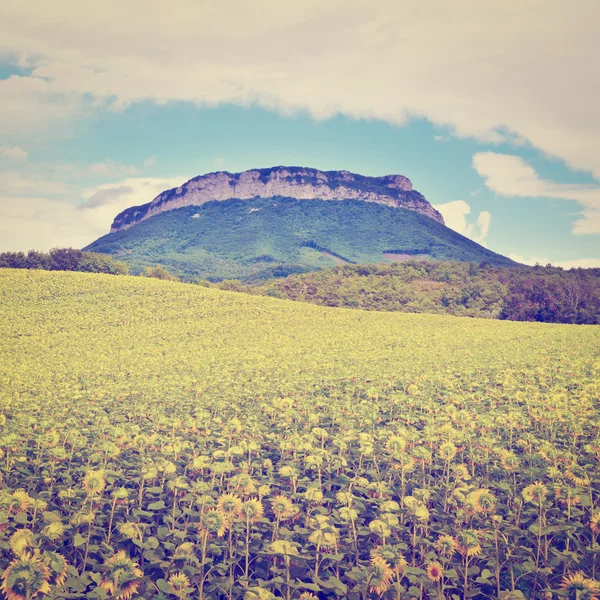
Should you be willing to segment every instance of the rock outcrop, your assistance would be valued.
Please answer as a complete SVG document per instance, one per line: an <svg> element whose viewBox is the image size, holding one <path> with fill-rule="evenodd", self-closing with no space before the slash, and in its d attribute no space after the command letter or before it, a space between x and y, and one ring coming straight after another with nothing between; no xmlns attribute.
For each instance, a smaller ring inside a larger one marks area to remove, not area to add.
<svg viewBox="0 0 600 600"><path fill-rule="evenodd" d="M111 232L121 231L162 212L192 205L201 205L208 202L235 199L267 198L276 196L307 200L313 199L338 201L343 200L358 200L413 210L442 223L443 218L420 193L412 189L412 181L401 175L390 175L379 177L368 177L344 171L322 171L310 168L281 166L267 169L255 169L236 174L218 172L195 177L180 187L163 192L148 204L129 208L117 215L111 227Z"/></svg>

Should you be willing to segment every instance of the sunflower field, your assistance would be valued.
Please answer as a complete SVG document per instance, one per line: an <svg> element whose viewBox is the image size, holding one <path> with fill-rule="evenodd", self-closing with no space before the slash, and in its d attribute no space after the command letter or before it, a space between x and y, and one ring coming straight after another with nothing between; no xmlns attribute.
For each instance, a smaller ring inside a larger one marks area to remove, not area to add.
<svg viewBox="0 0 600 600"><path fill-rule="evenodd" d="M0 271L0 596L9 600L85 598L104 599L378 599L600 599L600 328L335 309L148 278L4 269Z"/></svg>

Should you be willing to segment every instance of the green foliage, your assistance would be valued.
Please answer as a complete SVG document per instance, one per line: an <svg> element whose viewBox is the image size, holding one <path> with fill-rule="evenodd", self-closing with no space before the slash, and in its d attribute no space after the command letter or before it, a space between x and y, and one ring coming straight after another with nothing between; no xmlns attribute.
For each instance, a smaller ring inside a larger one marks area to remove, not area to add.
<svg viewBox="0 0 600 600"><path fill-rule="evenodd" d="M493 264L515 264L508 259L492 252L428 217L414 211L359 201L339 201L299 200L277 197L249 200L228 200L181 208L159 214L128 229L104 236L85 249L111 254L127 263L133 272L138 273L147 265L162 264L178 275L212 280L233 279L252 282L304 272L345 263L366 263L389 262L384 253L392 259L405 254L440 260L479 261L486 260Z"/></svg>
<svg viewBox="0 0 600 600"><path fill-rule="evenodd" d="M157 265L155 266L149 266L144 269L143 275L146 277L154 278L162 280L175 281L179 281L179 278L174 275L167 269L161 265Z"/></svg>
<svg viewBox="0 0 600 600"><path fill-rule="evenodd" d="M600 528L600 425L600 328L335 309L146 278L2 269L0 275L0 567L4 596L19 599L32 589L38 598L209 598L364 599L511 598L590 597L596 595Z"/></svg>
<svg viewBox="0 0 600 600"><path fill-rule="evenodd" d="M70 248L54 248L48 253L31 250L26 254L22 252L8 252L0 253L0 268L33 269L68 271L75 271L123 275L128 273L127 265L105 254Z"/></svg>
<svg viewBox="0 0 600 600"><path fill-rule="evenodd" d="M348 265L273 281L249 289L253 293L308 302L322 305L385 311L419 312L514 320L596 324L600 322L600 269L578 269L566 271L559 268L518 266L506 267L470 263L417 261L411 260L391 265Z"/></svg>

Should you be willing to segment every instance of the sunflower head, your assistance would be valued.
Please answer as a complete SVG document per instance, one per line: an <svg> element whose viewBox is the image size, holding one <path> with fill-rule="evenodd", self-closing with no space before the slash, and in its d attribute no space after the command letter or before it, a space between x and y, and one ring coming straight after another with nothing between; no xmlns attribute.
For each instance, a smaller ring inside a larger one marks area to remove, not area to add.
<svg viewBox="0 0 600 600"><path fill-rule="evenodd" d="M220 537L224 535L229 526L229 523L225 515L220 510L209 510L203 514L200 525L200 529L206 533Z"/></svg>
<svg viewBox="0 0 600 600"><path fill-rule="evenodd" d="M320 489L316 488L308 488L304 494L304 496L307 502L313 504L320 504L323 500L323 493Z"/></svg>
<svg viewBox="0 0 600 600"><path fill-rule="evenodd" d="M31 497L30 497L26 491L22 489L18 489L13 492L10 497L9 502L9 509L11 513L15 514L19 514L26 511L29 507L32 501Z"/></svg>
<svg viewBox="0 0 600 600"><path fill-rule="evenodd" d="M544 483L538 481L530 485L523 489L522 494L523 497L526 502L539 503L543 503L548 493L548 489Z"/></svg>
<svg viewBox="0 0 600 600"><path fill-rule="evenodd" d="M458 480L465 481L471 479L471 476L469 472L468 468L465 464L461 463L454 466L452 470L453 476Z"/></svg>
<svg viewBox="0 0 600 600"><path fill-rule="evenodd" d="M124 550L121 550L111 557L105 560L103 567L104 572L100 586L103 589L116 600L127 600L132 597L140 585L143 572L138 568L138 564L129 557Z"/></svg>
<svg viewBox="0 0 600 600"><path fill-rule="evenodd" d="M442 579L444 572L443 566L439 562L435 561L428 564L427 567L427 577L433 582L438 582Z"/></svg>
<svg viewBox="0 0 600 600"><path fill-rule="evenodd" d="M260 519L264 514L264 509L261 501L257 499L250 499L244 502L243 502L240 508L240 514L244 520L248 521L249 523L253 523Z"/></svg>
<svg viewBox="0 0 600 600"><path fill-rule="evenodd" d="M242 501L236 494L223 494L218 498L217 505L217 509L231 521L232 521L239 515Z"/></svg>
<svg viewBox="0 0 600 600"><path fill-rule="evenodd" d="M39 594L49 594L51 590L49 581L51 576L48 568L42 561L37 552L32 554L26 552L12 561L4 571L2 575L2 584L0 588L4 593L7 600L27 600L35 597Z"/></svg>
<svg viewBox="0 0 600 600"><path fill-rule="evenodd" d="M457 539L454 537L446 534L440 536L434 545L436 549L442 556L447 557L451 557L458 550L459 546Z"/></svg>
<svg viewBox="0 0 600 600"><path fill-rule="evenodd" d="M106 482L103 471L97 470L89 470L86 474L83 480L82 485L83 489L90 495L100 495L104 490L106 486Z"/></svg>
<svg viewBox="0 0 600 600"><path fill-rule="evenodd" d="M482 549L477 531L470 529L459 532L458 537L458 550L464 555L468 557L472 557L480 555L482 553Z"/></svg>
<svg viewBox="0 0 600 600"><path fill-rule="evenodd" d="M9 540L9 545L14 555L18 557L24 554L29 549L35 546L33 530L25 529L19 529L13 533Z"/></svg>
<svg viewBox="0 0 600 600"><path fill-rule="evenodd" d="M48 568L50 576L49 581L50 585L54 587L59 587L63 585L67 577L68 564L62 555L55 552L48 551L43 554L43 561Z"/></svg>
<svg viewBox="0 0 600 600"><path fill-rule="evenodd" d="M568 479L574 483L575 485L584 487L589 486L590 482L589 476L585 469L579 465L573 462L567 469L565 474Z"/></svg>
<svg viewBox="0 0 600 600"><path fill-rule="evenodd" d="M283 495L277 495L272 499L271 504L271 508L273 512L278 519L284 520L288 519L292 517L298 512L291 500L287 496Z"/></svg>
<svg viewBox="0 0 600 600"><path fill-rule="evenodd" d="M493 511L495 507L495 498L491 492L487 489L481 489L468 493L466 500L466 504L469 511L476 514L481 513L488 513Z"/></svg>
<svg viewBox="0 0 600 600"><path fill-rule="evenodd" d="M190 581L187 575L183 573L173 573L169 578L167 583L171 593L180 599L187 598L189 594L194 589L190 587Z"/></svg>
<svg viewBox="0 0 600 600"><path fill-rule="evenodd" d="M381 556L373 556L369 568L369 592L381 595L385 593L389 589L394 573L389 564Z"/></svg>
<svg viewBox="0 0 600 600"><path fill-rule="evenodd" d="M42 529L41 534L43 537L51 541L56 541L61 538L65 531L65 527L63 523L59 521L55 521L50 523Z"/></svg>
<svg viewBox="0 0 600 600"><path fill-rule="evenodd" d="M563 577L560 588L566 591L569 600L598 600L600 597L600 583L596 580L586 577L582 571L577 571L569 574Z"/></svg>
<svg viewBox="0 0 600 600"><path fill-rule="evenodd" d="M186 561L190 560L194 557L195 553L195 546L193 542L184 542L178 546L173 555L173 560L178 561Z"/></svg>
<svg viewBox="0 0 600 600"><path fill-rule="evenodd" d="M142 537L142 531L139 523L131 522L123 522L118 524L118 532L126 538L134 540L135 539L140 540Z"/></svg>
<svg viewBox="0 0 600 600"><path fill-rule="evenodd" d="M451 442L444 442L439 449L439 455L444 461L449 462L453 460L456 455L458 451L455 445Z"/></svg>
<svg viewBox="0 0 600 600"><path fill-rule="evenodd" d="M393 569L399 573L401 573L404 567L408 564L404 555L397 545L387 544L382 544L375 547L371 552L371 557L379 557L389 564Z"/></svg>

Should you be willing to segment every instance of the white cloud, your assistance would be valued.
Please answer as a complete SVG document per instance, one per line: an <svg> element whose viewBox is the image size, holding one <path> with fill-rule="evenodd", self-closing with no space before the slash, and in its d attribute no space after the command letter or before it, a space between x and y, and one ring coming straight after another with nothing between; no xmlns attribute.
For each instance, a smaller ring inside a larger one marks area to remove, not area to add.
<svg viewBox="0 0 600 600"><path fill-rule="evenodd" d="M142 204L150 201L162 191L179 185L190 177L164 178L129 178L121 181L83 190L80 201L69 201L53 199L43 195L46 185L53 182L39 180L28 187L17 176L10 180L7 176L5 182L12 182L10 189L0 187L0 252L32 249L47 250L55 246L83 247L109 231L112 221L118 212L130 206ZM72 188L68 193L73 194Z"/></svg>
<svg viewBox="0 0 600 600"><path fill-rule="evenodd" d="M447 226L465 236L480 244L484 245L488 235L491 222L491 214L487 211L480 212L475 221L467 219L467 216L471 214L471 206L463 200L456 200L443 204L433 205L442 215Z"/></svg>
<svg viewBox="0 0 600 600"><path fill-rule="evenodd" d="M537 264L544 266L548 264L565 269L578 268L600 268L600 259L596 258L590 258L574 259L562 261L551 261L545 257L527 257L517 254L509 254L509 258L520 263L533 266Z"/></svg>
<svg viewBox="0 0 600 600"><path fill-rule="evenodd" d="M531 143L550 155L564 158L572 167L590 170L600 177L600 114L596 105L600 92L600 78L592 76L600 49L600 38L597 34L600 6L596 0L578 0L566 9L564 0L537 0L522 0L516 9L512 2L391 0L369 3L359 0L310 0L282 5L274 0L206 0L177 0L173 3L109 0L99 4L58 0L51 3L38 2L33 12L29 3L5 2L0 7L0 55L10 55L33 71L29 77L14 76L0 83L0 126L21 132L100 107L120 108L142 99L161 103L176 99L209 106L228 101L245 106L255 103L287 114L303 110L320 119L337 114L402 123L410 116L424 117L460 136L472 136L491 142Z"/></svg>
<svg viewBox="0 0 600 600"><path fill-rule="evenodd" d="M89 173L96 175L115 176L138 175L141 173L139 169L133 166L117 163L110 161L104 162L95 162L89 166Z"/></svg>
<svg viewBox="0 0 600 600"><path fill-rule="evenodd" d="M145 168L146 167L150 167L155 165L156 161L157 160L153 157L149 157L145 159L143 164Z"/></svg>
<svg viewBox="0 0 600 600"><path fill-rule="evenodd" d="M580 217L573 223L573 234L595 234L600 233L600 184L564 184L542 179L531 166L526 163L523 159L517 156L487 152L475 154L473 158L473 166L483 179L486 186L497 194L505 196L530 197L540 197L569 200L577 202L581 208Z"/></svg>
<svg viewBox="0 0 600 600"><path fill-rule="evenodd" d="M0 146L0 158L15 159L20 160L24 160L28 158L28 154L25 150L18 146Z"/></svg>

